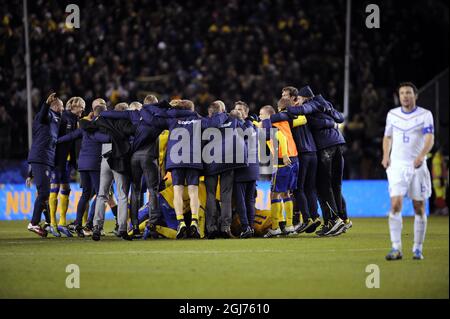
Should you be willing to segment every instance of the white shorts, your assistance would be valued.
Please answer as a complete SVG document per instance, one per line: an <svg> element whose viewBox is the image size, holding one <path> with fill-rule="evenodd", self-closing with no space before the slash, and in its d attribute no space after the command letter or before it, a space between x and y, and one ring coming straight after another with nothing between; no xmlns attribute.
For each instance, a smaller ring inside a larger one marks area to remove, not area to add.
<svg viewBox="0 0 450 319"><path fill-rule="evenodd" d="M399 196L408 196L410 199L418 201L423 201L427 199L431 196L432 190L430 174L425 161L420 168L415 169L413 166L397 165L392 165L388 167L386 171L389 184L389 191L390 197Z"/></svg>

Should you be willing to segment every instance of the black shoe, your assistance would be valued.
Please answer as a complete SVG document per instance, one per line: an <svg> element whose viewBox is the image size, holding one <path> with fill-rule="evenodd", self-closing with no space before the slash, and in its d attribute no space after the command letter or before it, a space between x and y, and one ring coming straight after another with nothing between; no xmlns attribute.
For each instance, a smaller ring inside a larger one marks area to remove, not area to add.
<svg viewBox="0 0 450 319"><path fill-rule="evenodd" d="M95 241L99 241L101 238L101 231L98 225L95 225L93 229L92 238Z"/></svg>
<svg viewBox="0 0 450 319"><path fill-rule="evenodd" d="M139 229L139 226L133 226L132 236L135 238L142 238L142 236Z"/></svg>
<svg viewBox="0 0 450 319"><path fill-rule="evenodd" d="M243 239L249 238L253 237L253 230L249 225L246 230L241 232L240 234L240 238Z"/></svg>
<svg viewBox="0 0 450 319"><path fill-rule="evenodd" d="M343 221L339 218L335 219L337 220L330 220L325 224L324 224L320 230L316 232L316 236L317 235L320 237L326 236L330 236L337 232L343 225Z"/></svg>
<svg viewBox="0 0 450 319"><path fill-rule="evenodd" d="M335 230L330 232L328 235L329 236L338 236L344 233L346 229L345 228L345 224L343 221L342 224L338 226Z"/></svg>
<svg viewBox="0 0 450 319"><path fill-rule="evenodd" d="M343 228L344 224L344 222L339 218L338 218L334 220L329 221L331 222L330 226L331 226L329 231L326 233L325 234L326 236L330 236L337 233L338 232Z"/></svg>
<svg viewBox="0 0 450 319"><path fill-rule="evenodd" d="M308 218L307 221L301 224L297 224L294 228L294 232L297 234L300 234L306 231L311 227L314 225L314 224L311 218Z"/></svg>
<svg viewBox="0 0 450 319"><path fill-rule="evenodd" d="M78 225L75 228L75 232L79 238L84 238L85 236L84 231L82 226Z"/></svg>
<svg viewBox="0 0 450 319"><path fill-rule="evenodd" d="M313 218L313 223L309 228L305 230L305 233L314 233L319 226L321 225L321 221L320 218L315 218L314 220Z"/></svg>
<svg viewBox="0 0 450 319"><path fill-rule="evenodd" d="M76 233L76 227L77 225L73 222L67 225L67 229L72 233Z"/></svg>
<svg viewBox="0 0 450 319"><path fill-rule="evenodd" d="M332 223L333 222L329 221L325 223L324 223L320 229L316 232L315 233L317 236L322 237L326 236L325 234L329 232L332 226L331 227Z"/></svg>
<svg viewBox="0 0 450 319"><path fill-rule="evenodd" d="M215 239L219 237L220 235L220 234L217 230L213 230L215 231L208 232L207 239Z"/></svg>
<svg viewBox="0 0 450 319"><path fill-rule="evenodd" d="M197 221L195 220L193 220L189 228L189 237L192 238L196 239L200 239L201 237Z"/></svg>
<svg viewBox="0 0 450 319"><path fill-rule="evenodd" d="M120 233L120 237L124 240L131 241L133 240L133 237L129 235L128 235L127 231L121 231Z"/></svg>
<svg viewBox="0 0 450 319"><path fill-rule="evenodd" d="M183 239L187 238L187 227L185 223L184 222L180 222L177 228L176 239Z"/></svg>

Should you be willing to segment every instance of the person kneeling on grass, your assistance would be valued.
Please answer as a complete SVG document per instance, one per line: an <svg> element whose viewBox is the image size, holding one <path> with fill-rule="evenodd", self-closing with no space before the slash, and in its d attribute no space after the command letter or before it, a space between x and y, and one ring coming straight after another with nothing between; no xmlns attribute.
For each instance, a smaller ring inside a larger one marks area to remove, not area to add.
<svg viewBox="0 0 450 319"><path fill-rule="evenodd" d="M138 215L140 231L144 231L143 239L147 239L151 238L155 239L160 238L176 239L178 224L177 215L174 208L174 188L172 184L158 194L161 211L161 217L154 225L152 230L146 227L149 216L149 209L148 205L143 206L139 211ZM198 222L199 236L193 236L193 238L205 238L205 216L206 190L205 185L201 176L198 188L199 192L198 195L199 203ZM188 191L185 187L183 194L183 217L186 223L192 220L192 215L190 207L190 200ZM158 236L151 235L151 233L156 233ZM130 230L130 236L133 230Z"/></svg>

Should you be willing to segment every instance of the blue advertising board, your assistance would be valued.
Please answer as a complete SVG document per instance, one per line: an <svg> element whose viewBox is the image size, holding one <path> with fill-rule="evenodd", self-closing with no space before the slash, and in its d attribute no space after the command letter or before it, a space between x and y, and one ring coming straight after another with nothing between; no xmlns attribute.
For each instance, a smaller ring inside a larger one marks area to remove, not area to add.
<svg viewBox="0 0 450 319"><path fill-rule="evenodd" d="M356 181L352 180L343 182L343 192L347 205L348 215L351 217L386 217L389 210L389 202L388 185L386 180L366 180ZM34 187L28 189L25 185L19 184L0 184L0 220L27 220L31 218L36 191ZM266 181L258 181L258 192L256 206L259 209L270 209L270 182ZM72 182L71 187L70 201L67 216L68 220L75 219L77 204L81 195L81 190L78 184ZM411 200L404 199L404 207L402 212L403 216L414 216ZM112 213L107 213L107 218L113 218Z"/></svg>

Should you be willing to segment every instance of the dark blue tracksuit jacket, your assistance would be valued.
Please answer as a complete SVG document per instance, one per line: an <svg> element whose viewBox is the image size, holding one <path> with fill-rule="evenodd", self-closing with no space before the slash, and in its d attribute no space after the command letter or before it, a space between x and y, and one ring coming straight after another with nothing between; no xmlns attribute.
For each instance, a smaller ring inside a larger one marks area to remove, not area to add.
<svg viewBox="0 0 450 319"><path fill-rule="evenodd" d="M240 168L235 170L234 181L237 183L255 181L259 180L259 161L258 152L259 148L258 141L257 130L253 124L251 120L247 119L241 125L243 130L249 129L253 131L254 136L250 138L255 139L252 141L253 145L251 145L248 138L244 139L247 145L248 155L248 166Z"/></svg>
<svg viewBox="0 0 450 319"><path fill-rule="evenodd" d="M337 145L345 144L345 139L339 130L330 126L331 121L335 121L337 123L342 123L344 119L343 115L339 112L335 110L330 102L325 100L321 95L317 95L311 100L305 103L301 106L288 107L288 112L294 115L308 115L308 122L312 130L312 134L314 138L317 149L320 150Z"/></svg>
<svg viewBox="0 0 450 319"><path fill-rule="evenodd" d="M67 158L70 153L70 163L72 167L76 167L76 160L77 156L75 150L75 143L70 141L63 143L58 143L56 147L56 151L55 166L59 171L65 171L67 162ZM61 137L70 133L76 130L78 126L78 116L67 110L64 110L61 116L61 121L58 134L58 137Z"/></svg>
<svg viewBox="0 0 450 319"><path fill-rule="evenodd" d="M111 141L110 136L106 134L98 132L91 134L80 128L62 137L58 138L58 143L61 143L75 140L82 137L81 147L78 159L78 171L99 171L102 157L101 158L102 143L110 143ZM80 121L86 121L85 119Z"/></svg>
<svg viewBox="0 0 450 319"><path fill-rule="evenodd" d="M134 153L145 147L149 145L151 146L150 155L155 158L157 158L159 154L157 139L163 130L157 127L148 125L143 119L141 115L141 111L135 110L131 111L104 111L99 115L106 118L119 119L128 119L132 124L136 126L136 131L132 140L131 149L131 153Z"/></svg>
<svg viewBox="0 0 450 319"><path fill-rule="evenodd" d="M207 153L220 149L221 157L219 164L215 161L209 162L204 162L204 174L208 176L211 175L217 175L227 171L249 166L248 165L248 151L244 136L240 135L238 128L243 132L245 128L239 120L234 118L228 117L228 119L221 125L218 128L221 134L221 139L219 140L215 137L205 143L203 149L208 148ZM233 133L229 132L232 130Z"/></svg>
<svg viewBox="0 0 450 319"><path fill-rule="evenodd" d="M203 166L201 158L201 130L211 127L218 127L224 123L229 116L225 113L220 113L208 118L201 117L198 113L189 110L169 109L161 109L151 105L145 105L141 110L142 119L149 125L157 127L161 129L168 129L170 133L167 147L166 166L167 171L180 168L188 168L202 170ZM182 151L188 152L188 161L178 160L174 162L170 155L174 147L176 147L180 156ZM182 137L181 132L187 132L189 140L184 140L182 145L179 145ZM180 129L185 129L181 131Z"/></svg>
<svg viewBox="0 0 450 319"><path fill-rule="evenodd" d="M55 165L56 146L61 118L60 114L55 112L50 109L50 105L44 102L39 112L35 115L33 123L32 134L33 141L28 157L28 163L34 163L47 165L53 168Z"/></svg>

